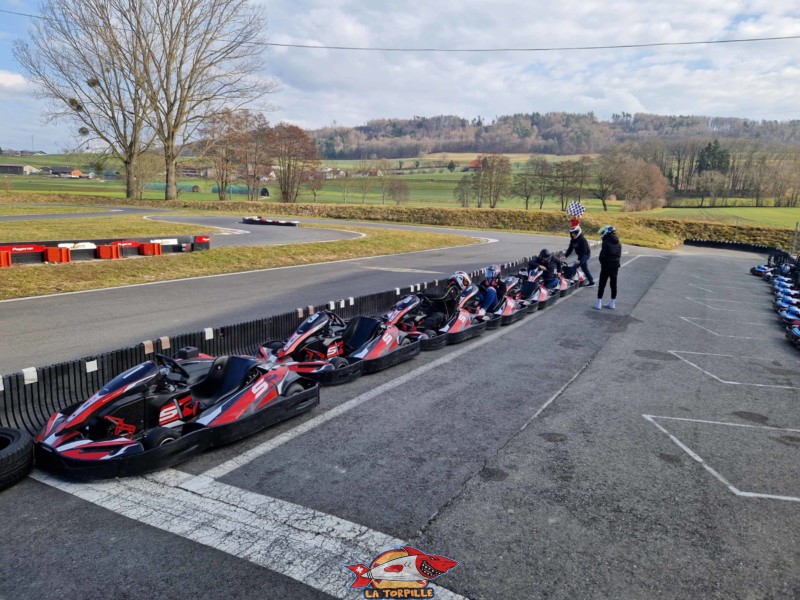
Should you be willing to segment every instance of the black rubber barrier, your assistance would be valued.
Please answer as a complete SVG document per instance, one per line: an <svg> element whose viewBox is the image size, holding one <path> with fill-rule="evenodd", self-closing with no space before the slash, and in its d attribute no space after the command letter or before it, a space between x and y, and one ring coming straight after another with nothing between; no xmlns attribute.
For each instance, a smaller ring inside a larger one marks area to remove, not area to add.
<svg viewBox="0 0 800 600"><path fill-rule="evenodd" d="M202 331L186 333L142 343L135 346L59 364L29 369L0 377L0 425L26 430L33 435L44 425L53 413L90 397L105 383L120 373L152 357L154 351L172 356L182 347L190 346L198 348L200 352L216 356L230 354L253 355L266 340L288 338L303 320L316 310L330 309L346 320L361 315L378 317L389 310L402 296L412 293L441 293L446 285L446 280L417 283L412 289L408 287L345 299L332 299L294 311ZM528 257L501 265L504 274L516 273L519 267L528 263ZM481 279L482 271L468 273L477 281Z"/></svg>
<svg viewBox="0 0 800 600"><path fill-rule="evenodd" d="M776 247L760 244L756 244L744 242L740 242L733 240L707 240L691 238L684 240L684 245L703 247L709 247L722 248L760 253L770 253L775 251Z"/></svg>

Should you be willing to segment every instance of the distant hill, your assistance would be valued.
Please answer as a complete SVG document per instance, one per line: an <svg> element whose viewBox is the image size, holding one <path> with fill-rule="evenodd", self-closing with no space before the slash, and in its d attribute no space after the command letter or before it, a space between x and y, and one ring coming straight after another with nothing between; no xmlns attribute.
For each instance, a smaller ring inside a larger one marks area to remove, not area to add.
<svg viewBox="0 0 800 600"><path fill-rule="evenodd" d="M627 141L647 141L656 138L709 138L758 139L764 142L800 145L800 120L782 121L759 121L737 118L694 116L668 116L648 114L615 114L610 121L599 120L593 113L573 113L556 112L501 116L490 122L478 118L470 120L456 116L416 117L412 119L375 119L355 128L329 127L308 132L317 143L324 159L360 159L413 157L442 152L517 153L542 153L562 155L593 154Z"/></svg>

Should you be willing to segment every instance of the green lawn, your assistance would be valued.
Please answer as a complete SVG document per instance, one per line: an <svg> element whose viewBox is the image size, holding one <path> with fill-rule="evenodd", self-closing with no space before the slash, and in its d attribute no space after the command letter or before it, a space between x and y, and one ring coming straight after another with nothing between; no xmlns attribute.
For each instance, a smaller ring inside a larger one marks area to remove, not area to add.
<svg viewBox="0 0 800 600"><path fill-rule="evenodd" d="M743 225L764 225L794 229L796 223L800 220L800 208L750 207L725 207L723 208L667 208L639 213L640 215L655 218L696 220L729 223L734 223L738 222Z"/></svg>

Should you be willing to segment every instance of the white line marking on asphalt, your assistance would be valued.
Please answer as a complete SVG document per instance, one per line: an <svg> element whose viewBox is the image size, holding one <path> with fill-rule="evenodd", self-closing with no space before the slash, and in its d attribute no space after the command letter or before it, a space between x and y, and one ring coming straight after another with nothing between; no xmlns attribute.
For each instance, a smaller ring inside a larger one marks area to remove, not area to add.
<svg viewBox="0 0 800 600"><path fill-rule="evenodd" d="M687 354L711 356L722 357L750 361L754 360L771 361L771 359L752 357L743 357L731 355L710 353L686 351L678 351L668 350L668 352L693 367L721 383L731 385L740 385L756 387L783 389L800 389L798 386L766 384L732 381L725 380L713 374L680 355L681 354Z"/></svg>
<svg viewBox="0 0 800 600"><path fill-rule="evenodd" d="M701 457L693 451L674 435L655 421L655 419L664 418L670 418L643 414L642 417L648 421L669 437L672 441L689 455L694 460L699 463L710 473L733 493L737 496L751 498L772 499L786 501L800 502L800 497L749 492L743 491L735 487L731 483L712 467Z"/></svg>
<svg viewBox="0 0 800 600"><path fill-rule="evenodd" d="M714 310L726 312L752 312L752 309L744 309L738 310L734 308L722 308L703 302L706 298L696 298L687 296L686 299ZM707 300L722 303L735 303L762 307L761 308L761 312L772 312L762 303L749 303L737 301L725 300L720 300L711 298Z"/></svg>
<svg viewBox="0 0 800 600"><path fill-rule="evenodd" d="M758 340L768 340L774 338L762 337L741 336L735 335L728 335L720 334L699 324L694 322L695 318L679 316L679 318L701 329L718 337L743 339ZM737 325L743 325L744 323L737 323ZM762 324L757 324L753 323L752 325L764 325ZM696 319L699 320L711 320L709 319ZM720 321L719 319L714 321Z"/></svg>
<svg viewBox="0 0 800 600"><path fill-rule="evenodd" d="M690 283L691 286L697 287L701 289L710 288L733 289L742 289L750 291L767 292L768 290L764 286L754 285L739 284L731 285L724 285L708 284L704 282L702 287L696 284Z"/></svg>
<svg viewBox="0 0 800 600"><path fill-rule="evenodd" d="M341 565L368 561L381 552L404 545L402 541L355 523L292 503L254 493L208 479L192 478L192 485L185 486L185 474L169 469L152 476L87 483L72 483L38 471L31 474L34 479L126 517L251 562L337 598L354 598L354 592L348 587L353 577ZM436 597L452 600L465 598L436 585Z"/></svg>
<svg viewBox="0 0 800 600"><path fill-rule="evenodd" d="M760 429L764 429L774 431L783 431L800 433L800 429L796 429L773 426L736 423L697 419L682 417L674 417L651 415L647 415L653 418L678 421L689 422L713 425L720 425L734 427Z"/></svg>
<svg viewBox="0 0 800 600"><path fill-rule="evenodd" d="M150 286L216 278L244 275L274 271L319 266L363 260L383 259L389 257L448 250L471 247L475 244L466 244L461 246L453 246L423 250L358 258L319 262L254 270L186 278L152 282L112 287L44 295L0 300L0 304L5 303L33 300L70 295L87 294L105 291ZM311 243L323 243L321 242L307 242Z"/></svg>

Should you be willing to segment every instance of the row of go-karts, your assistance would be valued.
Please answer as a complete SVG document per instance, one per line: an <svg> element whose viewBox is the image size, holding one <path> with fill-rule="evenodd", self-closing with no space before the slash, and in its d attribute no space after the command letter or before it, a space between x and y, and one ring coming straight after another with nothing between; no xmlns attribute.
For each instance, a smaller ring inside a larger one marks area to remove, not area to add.
<svg viewBox="0 0 800 600"><path fill-rule="evenodd" d="M760 277L770 284L774 297L773 306L778 314L785 329L786 338L797 347L800 348L800 256L794 257L788 252L781 250L777 250L771 253L766 264L754 267L750 270L751 274Z"/></svg>
<svg viewBox="0 0 800 600"><path fill-rule="evenodd" d="M454 273L442 294L406 294L382 317L358 316L346 321L332 311L323 310L308 316L288 339L266 341L253 356L234 355L214 357L200 353L196 348L182 348L174 357L160 354L116 376L88 399L54 413L34 439L34 452L37 466L84 480L131 475L172 466L206 449L231 443L279 422L310 410L319 403L319 386L347 383L365 373L377 372L410 359L424 350L434 350L479 336L487 330L510 324L583 286L585 278L577 264L563 265L554 288L544 286L541 269L532 262L527 269L504 276L495 264L486 270L491 276L476 286L465 272ZM501 292L493 306L485 307L485 292L490 285Z"/></svg>

